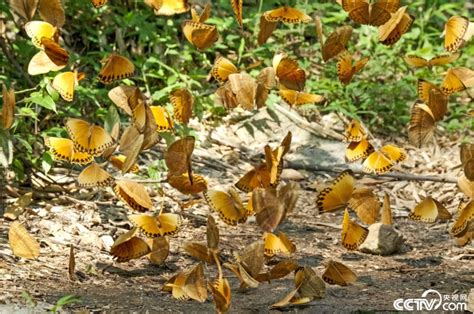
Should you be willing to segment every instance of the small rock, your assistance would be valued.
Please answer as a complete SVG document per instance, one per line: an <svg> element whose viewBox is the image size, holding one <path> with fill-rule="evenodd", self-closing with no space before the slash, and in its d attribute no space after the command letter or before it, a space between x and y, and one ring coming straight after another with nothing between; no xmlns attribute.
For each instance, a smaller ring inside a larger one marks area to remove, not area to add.
<svg viewBox="0 0 474 314"><path fill-rule="evenodd" d="M399 250L404 241L404 239L400 232L393 228L393 226L380 223L376 223L369 226L369 233L366 240L362 244L360 247L360 251L376 255L389 255Z"/></svg>
<svg viewBox="0 0 474 314"><path fill-rule="evenodd" d="M80 234L80 244L86 246L97 247L95 248L102 249L103 247L103 243L101 239L95 233L89 232L88 233Z"/></svg>
<svg viewBox="0 0 474 314"><path fill-rule="evenodd" d="M103 235L100 237L103 243L103 245L106 250L110 250L114 242L113 238L109 235Z"/></svg>
<svg viewBox="0 0 474 314"><path fill-rule="evenodd" d="M285 180L300 181L305 179L305 176L300 172L296 170L288 168L289 169L283 169L281 176L281 178Z"/></svg>
<svg viewBox="0 0 474 314"><path fill-rule="evenodd" d="M472 288L469 293L467 303L467 311L472 312L474 312L474 288Z"/></svg>

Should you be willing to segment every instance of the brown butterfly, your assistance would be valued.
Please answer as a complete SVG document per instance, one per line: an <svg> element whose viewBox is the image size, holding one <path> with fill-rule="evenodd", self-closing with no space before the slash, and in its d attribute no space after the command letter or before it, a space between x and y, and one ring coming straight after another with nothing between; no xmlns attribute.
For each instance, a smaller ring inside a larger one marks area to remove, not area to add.
<svg viewBox="0 0 474 314"><path fill-rule="evenodd" d="M170 100L173 106L173 112L175 120L179 121L179 122L184 124L188 124L190 117L191 119L193 108L194 102L194 98L192 94L186 89L178 89L171 92L170 96Z"/></svg>
<svg viewBox="0 0 474 314"><path fill-rule="evenodd" d="M2 91L3 103L2 107L0 125L4 130L9 130L12 126L14 121L15 107L16 102L15 97L15 92L13 88L8 88L2 83Z"/></svg>
<svg viewBox="0 0 474 314"><path fill-rule="evenodd" d="M169 175L175 176L176 175L178 176L186 173L191 180L192 173L191 162L191 156L194 149L195 143L195 138L192 136L186 136L172 143L168 148L164 156L165 161L168 168Z"/></svg>
<svg viewBox="0 0 474 314"><path fill-rule="evenodd" d="M336 28L324 41L324 39L321 21L320 21L319 16L316 20L316 25L318 38L320 43L323 61L326 62L333 58L337 56L342 52L346 50L348 43L352 35L353 30L351 26L344 26Z"/></svg>
<svg viewBox="0 0 474 314"><path fill-rule="evenodd" d="M373 192L373 190L368 188L359 188L354 190L348 202L348 208L354 210L362 222L368 225L374 224L378 219L381 206L380 202Z"/></svg>
<svg viewBox="0 0 474 314"><path fill-rule="evenodd" d="M304 88L306 80L306 74L304 70L298 66L298 63L294 60L290 58L284 53L279 53L274 56L273 61L273 67L275 71L276 76L280 84L282 84L285 88L294 90L298 91L302 91Z"/></svg>
<svg viewBox="0 0 474 314"><path fill-rule="evenodd" d="M445 65L451 63L455 61L459 58L461 54L459 53L455 53L451 54L445 54L437 56L434 57L428 60L424 58L418 56L412 55L405 55L404 57L404 61L409 65L416 68L427 67L431 67L439 65Z"/></svg>
<svg viewBox="0 0 474 314"><path fill-rule="evenodd" d="M40 0L38 8L39 13L42 20L51 24L59 28L63 26L65 22L65 14L62 2L61 0Z"/></svg>
<svg viewBox="0 0 474 314"><path fill-rule="evenodd" d="M445 95L440 88L433 84L425 80L419 79L417 87L418 91L418 96L423 102L427 104L431 111L436 122L437 121L442 120L445 115L446 115L448 103L448 96Z"/></svg>
<svg viewBox="0 0 474 314"><path fill-rule="evenodd" d="M290 148L292 135L289 131L285 137L277 148L273 150L267 144L265 148L265 163L260 164L245 174L235 185L240 190L246 192L250 192L259 187L265 188L278 185L283 167L283 158Z"/></svg>
<svg viewBox="0 0 474 314"><path fill-rule="evenodd" d="M271 187L266 189L260 188L255 189L252 193L252 199L248 202L252 201L253 205L252 207L256 213L257 224L261 227L263 231L269 232L273 232L286 217L287 214L292 212L298 199L298 184L291 182L276 189Z"/></svg>
<svg viewBox="0 0 474 314"><path fill-rule="evenodd" d="M311 17L296 9L289 7L285 6L276 9L264 12L260 18L259 32L258 37L258 44L261 45L265 43L271 35L276 28L279 22L290 23L290 24L301 23L307 23L313 20Z"/></svg>
<svg viewBox="0 0 474 314"><path fill-rule="evenodd" d="M131 208L137 211L142 212L148 211L152 209L153 205L145 186L139 183L127 180L118 180L113 188L115 193L119 199L125 203Z"/></svg>
<svg viewBox="0 0 474 314"><path fill-rule="evenodd" d="M279 92L280 96L290 107L294 106L298 106L308 104L317 103L321 103L325 101L325 97L321 95L302 92L284 88L285 87L280 87Z"/></svg>
<svg viewBox="0 0 474 314"><path fill-rule="evenodd" d="M134 259L139 258L148 254L151 250L146 241L138 237L137 238L138 228L134 228L119 236L115 241L111 248L110 254L119 262L125 262Z"/></svg>
<svg viewBox="0 0 474 314"><path fill-rule="evenodd" d="M460 153L460 157L465 176L468 180L473 181L474 181L474 144L472 143L462 143L461 146Z"/></svg>
<svg viewBox="0 0 474 314"><path fill-rule="evenodd" d="M408 31L414 21L414 17L410 16L406 11L406 6L404 7L400 7L385 24L379 26L379 40L382 44L387 45L392 45L396 43L401 37L404 34Z"/></svg>
<svg viewBox="0 0 474 314"><path fill-rule="evenodd" d="M410 120L408 128L408 134L409 142L413 145L420 147L432 139L436 125L436 122L434 118L434 115L428 105L427 105L421 101L417 101L412 107Z"/></svg>
<svg viewBox="0 0 474 314"><path fill-rule="evenodd" d="M370 4L368 0L342 0L341 3L344 10L349 13L349 17L354 21L361 24L366 24L376 26L380 26L384 24L390 20L392 14L396 12L400 5L400 0L392 0L386 1L378 0Z"/></svg>
<svg viewBox="0 0 474 314"><path fill-rule="evenodd" d="M231 4L235 15L238 22L241 27L243 26L243 0L231 0Z"/></svg>
<svg viewBox="0 0 474 314"><path fill-rule="evenodd" d="M257 87L256 91L255 102L258 109L266 105L266 101L270 92L276 85L276 75L275 71L273 67L267 67L262 69L258 76L256 81L257 83Z"/></svg>
<svg viewBox="0 0 474 314"><path fill-rule="evenodd" d="M216 26L208 24L187 20L183 23L182 27L185 38L195 47L200 50L205 50L210 47L218 40L219 36L218 31Z"/></svg>
<svg viewBox="0 0 474 314"><path fill-rule="evenodd" d="M128 78L134 75L135 70L135 66L130 60L125 57L121 56L117 54L111 54L101 62L103 64L98 76L100 81L104 84L109 84L116 80Z"/></svg>
<svg viewBox="0 0 474 314"><path fill-rule="evenodd" d="M256 278L262 268L264 264L264 245L263 241L259 240L249 245L241 252L235 255L236 259L236 263L225 263L224 266L228 268L235 273L241 283L240 288L242 289L247 287L256 288L258 287L259 283Z"/></svg>
<svg viewBox="0 0 474 314"><path fill-rule="evenodd" d="M339 80L342 84L346 84L350 83L354 75L360 71L366 65L370 58L366 57L359 60L352 66L352 61L353 57L350 53L346 51L340 55L337 64L337 72Z"/></svg>
<svg viewBox="0 0 474 314"><path fill-rule="evenodd" d="M230 74L228 78L229 80L230 88L235 96L238 106L240 106L247 110L252 110L255 106L255 101L257 89L257 84L254 78L245 72Z"/></svg>
<svg viewBox="0 0 474 314"><path fill-rule="evenodd" d="M127 115L132 116L132 110L129 105L129 99L135 92L137 88L136 86L119 85L115 87L109 91L108 96L116 106L123 110Z"/></svg>
<svg viewBox="0 0 474 314"><path fill-rule="evenodd" d="M356 274L347 266L337 261L329 260L327 263L325 271L322 275L322 279L326 282L330 284L334 284L342 286L346 286L352 283L356 282L357 278Z"/></svg>

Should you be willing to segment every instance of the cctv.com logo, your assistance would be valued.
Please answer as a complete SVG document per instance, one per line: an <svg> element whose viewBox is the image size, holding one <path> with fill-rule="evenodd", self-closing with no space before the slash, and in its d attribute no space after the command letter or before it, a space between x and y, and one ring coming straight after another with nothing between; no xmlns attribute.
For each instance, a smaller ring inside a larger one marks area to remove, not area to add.
<svg viewBox="0 0 474 314"><path fill-rule="evenodd" d="M400 298L395 300L393 304L394 308L399 311L433 311L437 310L450 311L467 311L467 295L463 294L443 295L436 290L431 289L423 292L420 298L410 299L406 299Z"/></svg>

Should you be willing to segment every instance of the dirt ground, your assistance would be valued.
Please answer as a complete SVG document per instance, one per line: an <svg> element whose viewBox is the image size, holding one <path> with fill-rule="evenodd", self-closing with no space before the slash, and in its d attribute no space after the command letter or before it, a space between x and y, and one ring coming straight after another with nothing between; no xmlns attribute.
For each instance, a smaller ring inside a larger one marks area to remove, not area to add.
<svg viewBox="0 0 474 314"><path fill-rule="evenodd" d="M131 211L118 202L110 191L89 194L84 190L75 190L70 194L56 195L51 199L36 200L22 217L28 230L41 242L41 256L36 260L25 260L14 257L8 243L8 221L0 217L0 312L10 312L15 308L28 309L29 305L22 293L27 292L37 304L36 311L45 311L66 295L78 295L83 303L68 306L68 310L107 312L214 312L211 297L203 304L192 301L177 301L161 289L165 280L180 270L191 267L196 261L182 251L184 241L205 241L205 220L210 208L200 196L193 199L197 202L184 210L182 231L170 239L171 251L165 265L155 266L143 258L124 263L115 263L109 253L110 241L131 227L126 217ZM397 181L393 179L357 176L358 184L372 186L381 198L386 191L391 195L395 226L404 236L405 242L399 253L386 257L347 251L340 243L340 227L343 211L327 214L319 214L316 209L315 198L322 184L338 174L332 173L286 170L284 180L297 179L301 186L301 194L295 210L280 227L298 247L293 257L299 264L312 267L321 275L324 269L323 262L329 259L341 261L353 269L358 275L357 283L347 287L327 286L327 296L304 307L270 310L269 306L280 299L293 288L292 276L269 283L263 283L256 289L239 291L237 277L225 269L225 274L232 286L232 303L230 312L274 312L393 311L393 300L400 298L418 298L426 289L436 289L442 294L467 294L474 286L474 251L472 243L464 247L457 247L447 231L452 221L445 223L425 224L408 220L407 215L422 196L430 195L442 202L451 212L455 211L461 195L455 184L447 183ZM236 148L230 148L207 137L194 156L194 172L206 175L210 187L231 185L251 166L252 154L248 152L246 160ZM459 174L459 148L455 142L446 139L431 147L423 149L408 148L410 159L399 171L427 175L435 175L457 178ZM262 233L254 220L235 227L226 226L213 212L220 230L223 261L231 261L235 252L261 237ZM337 156L338 160L325 160L328 165L340 162L345 145L334 141L320 142L313 136L309 141L306 133L294 131L295 140L287 159L293 161L319 158L312 149L323 149L333 144L343 149L330 153ZM155 204L171 211L181 212L177 202L184 204L190 200L163 183L163 188L172 198L155 195ZM283 136L286 126L271 130L275 133L255 140L254 146L262 148L266 141L278 142ZM68 274L69 244L76 247L76 281L69 281ZM209 265L204 269L208 279L215 278L215 266ZM156 152L145 154L144 159L154 159L161 154L162 146ZM272 265L282 258L276 258L267 263ZM240 141L237 134L232 143ZM73 170L72 177L79 172Z"/></svg>

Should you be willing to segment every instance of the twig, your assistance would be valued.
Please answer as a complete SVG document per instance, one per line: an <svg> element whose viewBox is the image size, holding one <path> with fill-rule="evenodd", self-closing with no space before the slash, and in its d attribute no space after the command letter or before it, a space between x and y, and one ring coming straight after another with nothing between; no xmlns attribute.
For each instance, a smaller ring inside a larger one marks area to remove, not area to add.
<svg viewBox="0 0 474 314"><path fill-rule="evenodd" d="M319 137L328 138L332 138L338 140L342 140L343 136L336 132L331 129L325 128L324 127L314 123L310 123L292 111L290 111L279 105L274 105L275 109L281 113L294 122L296 126L300 127Z"/></svg>
<svg viewBox="0 0 474 314"><path fill-rule="evenodd" d="M298 170L306 170L320 172L333 172L337 173L349 168L355 173L376 178L384 177L393 178L398 180L411 181L428 181L446 183L457 184L457 180L454 178L434 176L430 176L416 175L405 173L389 173L378 175L369 174L362 171L362 170L345 167L343 165L327 166L312 165L295 162L288 162L286 167Z"/></svg>

